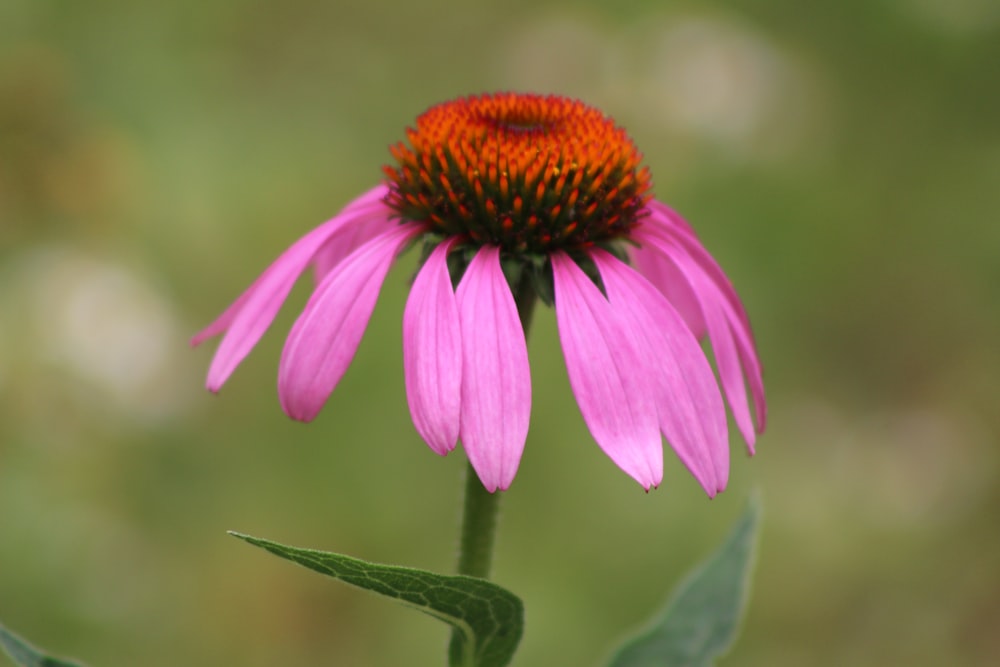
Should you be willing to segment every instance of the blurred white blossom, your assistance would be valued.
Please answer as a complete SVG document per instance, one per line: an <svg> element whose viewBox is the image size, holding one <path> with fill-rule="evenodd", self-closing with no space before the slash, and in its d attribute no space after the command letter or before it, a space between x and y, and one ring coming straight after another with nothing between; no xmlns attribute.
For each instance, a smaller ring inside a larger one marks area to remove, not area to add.
<svg viewBox="0 0 1000 667"><path fill-rule="evenodd" d="M122 263L90 255L77 249L48 246L27 251L7 263L1 297L4 339L0 341L0 378L6 377L6 390L33 393L59 392L85 403L95 400L128 418L157 421L171 417L183 408L189 368L180 357L188 351L184 336L170 301L140 274ZM52 371L60 375L57 385L38 388L37 384L51 382Z"/></svg>

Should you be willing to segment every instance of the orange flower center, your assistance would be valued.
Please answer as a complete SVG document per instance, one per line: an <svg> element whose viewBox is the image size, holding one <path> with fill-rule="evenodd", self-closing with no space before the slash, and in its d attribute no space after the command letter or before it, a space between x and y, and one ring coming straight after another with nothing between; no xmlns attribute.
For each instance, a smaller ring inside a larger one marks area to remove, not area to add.
<svg viewBox="0 0 1000 667"><path fill-rule="evenodd" d="M383 167L391 188L385 202L405 219L427 223L432 230L446 235L464 235L477 244L491 243L515 253L545 253L558 249L574 249L626 237L643 214L650 187L649 169L639 166L642 157L625 131L596 109L564 97L503 93L462 98L434 106L417 118L415 129L407 128L408 147L403 141L390 148L398 165Z"/></svg>

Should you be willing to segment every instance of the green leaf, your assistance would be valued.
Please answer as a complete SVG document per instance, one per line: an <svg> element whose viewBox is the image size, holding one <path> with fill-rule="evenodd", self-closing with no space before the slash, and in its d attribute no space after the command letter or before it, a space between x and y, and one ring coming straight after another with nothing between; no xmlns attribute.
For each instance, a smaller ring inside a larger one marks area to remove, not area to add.
<svg viewBox="0 0 1000 667"><path fill-rule="evenodd" d="M724 544L677 588L662 613L657 616L646 630L620 648L610 662L610 667L711 667L716 659L727 651L735 639L748 593L748 585L754 553L761 505L755 494Z"/></svg>
<svg viewBox="0 0 1000 667"><path fill-rule="evenodd" d="M57 658L47 655L0 624L0 646L9 657L20 667L83 667L80 663Z"/></svg>
<svg viewBox="0 0 1000 667"><path fill-rule="evenodd" d="M523 633L523 605L520 599L508 591L486 580L465 576L445 575L409 568L377 564L338 554L291 547L231 531L234 536L286 559L349 584L395 599L451 625L459 639L451 643L450 665L465 667L503 667L510 662Z"/></svg>

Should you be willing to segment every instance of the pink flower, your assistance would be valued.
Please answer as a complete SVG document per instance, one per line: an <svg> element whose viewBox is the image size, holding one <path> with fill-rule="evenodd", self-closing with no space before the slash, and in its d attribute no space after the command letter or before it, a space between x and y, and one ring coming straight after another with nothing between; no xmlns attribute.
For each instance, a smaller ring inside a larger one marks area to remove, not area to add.
<svg viewBox="0 0 1000 667"><path fill-rule="evenodd" d="M409 244L422 243L427 257L413 283L403 316L404 371L409 408L417 431L435 453L445 455L461 442L482 483L490 491L508 488L516 474L528 431L531 402L530 372L522 320L537 298L554 305L570 382L584 420L598 444L613 462L647 489L662 483L662 436L711 497L726 487L729 468L727 420L721 391L698 339L707 334L713 348L723 392L750 452L765 423L766 407L761 370L747 314L725 274L679 215L649 195L649 173L627 134L597 110L566 98L502 94L464 98L430 108L392 151L398 164L385 168L387 183L373 188L287 249L218 319L194 337L193 344L224 333L208 372L207 387L216 393L270 325L296 280L309 267L315 268L318 285L288 336L279 364L278 391L282 407L294 419L309 421L316 417L351 362L392 262Z"/></svg>

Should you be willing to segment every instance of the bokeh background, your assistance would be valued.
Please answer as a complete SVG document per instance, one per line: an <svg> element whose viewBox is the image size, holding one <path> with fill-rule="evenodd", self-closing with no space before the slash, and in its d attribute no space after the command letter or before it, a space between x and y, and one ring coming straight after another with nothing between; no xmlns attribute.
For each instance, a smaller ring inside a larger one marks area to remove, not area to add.
<svg viewBox="0 0 1000 667"><path fill-rule="evenodd" d="M448 571L454 563L463 453L439 459L422 444L409 423L401 375L400 319L415 256L408 256L391 274L355 362L319 419L307 427L286 419L275 400L275 373L283 338L309 291L304 280L266 338L217 397L201 388L213 344L190 350L187 337L217 315L285 246L379 180L388 147L428 105L462 94L505 89L568 94L600 107L631 131L652 170L656 194L687 215L732 278L751 312L766 369L772 419L752 460L735 437L731 488L710 502L671 457L664 486L648 495L607 460L590 439L569 391L551 311L538 312L530 344L534 390L532 429L518 478L505 497L495 577L526 600L528 627L515 665L596 665L625 634L657 608L679 576L720 541L753 487L761 490L767 514L744 635L723 666L993 665L1000 661L1000 399L1000 86L1000 6L992 0L617 2L313 2L4 0L0 5L0 619L39 644L97 665L441 665L447 631L434 620L273 558L225 535L227 528L375 560Z"/></svg>

